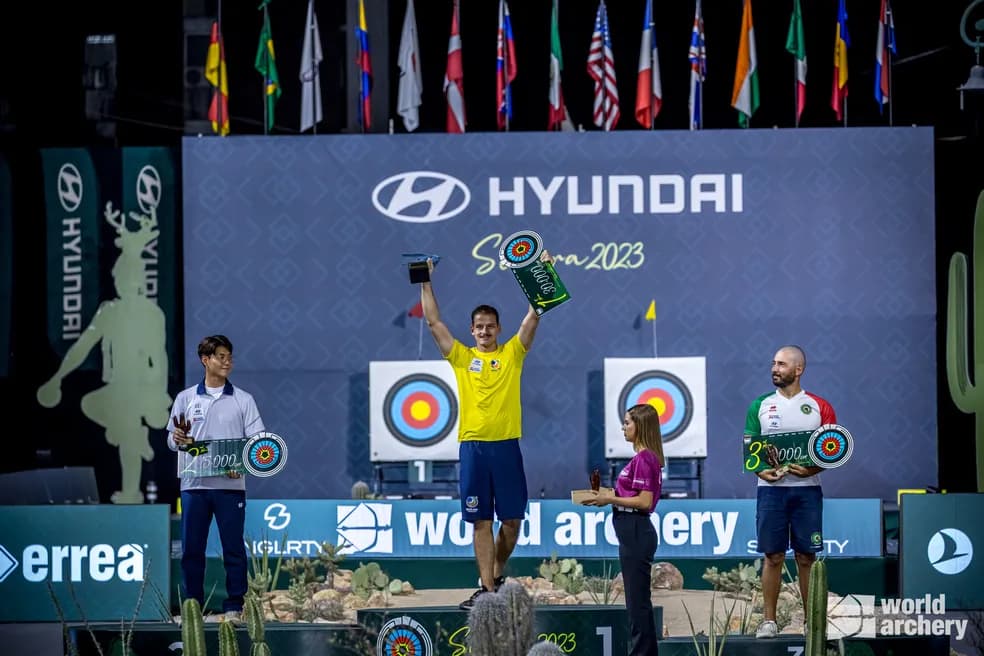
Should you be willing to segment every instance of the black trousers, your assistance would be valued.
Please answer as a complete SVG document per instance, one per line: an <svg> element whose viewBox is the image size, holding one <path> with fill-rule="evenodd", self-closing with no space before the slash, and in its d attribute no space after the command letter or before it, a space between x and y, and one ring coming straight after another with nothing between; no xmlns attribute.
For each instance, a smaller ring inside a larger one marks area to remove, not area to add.
<svg viewBox="0 0 984 656"><path fill-rule="evenodd" d="M654 554L658 545L658 537L648 515L622 512L616 509L613 516L614 529L619 542L619 553L630 632L629 656L658 656L658 634L654 619L651 598L651 569Z"/></svg>

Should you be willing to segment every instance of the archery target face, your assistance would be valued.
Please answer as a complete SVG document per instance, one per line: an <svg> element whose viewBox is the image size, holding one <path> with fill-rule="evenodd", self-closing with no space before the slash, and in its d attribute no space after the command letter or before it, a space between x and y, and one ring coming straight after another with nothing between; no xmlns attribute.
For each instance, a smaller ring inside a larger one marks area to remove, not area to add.
<svg viewBox="0 0 984 656"><path fill-rule="evenodd" d="M706 383L704 358L605 359L605 425L606 457L612 459L631 458L634 454L631 444L625 441L621 428L626 410L634 405L646 403L653 406L659 414L664 453L668 457L706 457Z"/></svg>
<svg viewBox="0 0 984 656"><path fill-rule="evenodd" d="M543 249L541 236L534 231L524 230L510 235L504 239L500 248L500 259L508 268L521 268L538 261Z"/></svg>
<svg viewBox="0 0 984 656"><path fill-rule="evenodd" d="M370 362L370 448L372 461L438 460L458 460L458 402L454 377L449 363L442 361Z"/></svg>

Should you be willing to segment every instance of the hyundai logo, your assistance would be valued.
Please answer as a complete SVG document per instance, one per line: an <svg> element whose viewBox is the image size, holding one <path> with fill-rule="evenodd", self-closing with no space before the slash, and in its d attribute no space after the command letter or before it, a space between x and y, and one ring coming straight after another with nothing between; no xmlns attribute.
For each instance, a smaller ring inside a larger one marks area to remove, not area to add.
<svg viewBox="0 0 984 656"><path fill-rule="evenodd" d="M159 174L155 167L148 165L142 168L138 174L136 184L136 199L141 211L145 214L150 214L151 210L155 209L159 206L161 197L161 182Z"/></svg>
<svg viewBox="0 0 984 656"><path fill-rule="evenodd" d="M61 205L66 212L73 212L78 209L81 203L83 191L82 177L77 168L71 163L64 163L58 172L57 185L57 191Z"/></svg>
<svg viewBox="0 0 984 656"><path fill-rule="evenodd" d="M461 213L470 203L470 192L465 184L457 178L439 172L429 171L412 171L398 174L385 179L375 186L372 196L372 201L377 210L389 218L410 223L427 223L447 220Z"/></svg>

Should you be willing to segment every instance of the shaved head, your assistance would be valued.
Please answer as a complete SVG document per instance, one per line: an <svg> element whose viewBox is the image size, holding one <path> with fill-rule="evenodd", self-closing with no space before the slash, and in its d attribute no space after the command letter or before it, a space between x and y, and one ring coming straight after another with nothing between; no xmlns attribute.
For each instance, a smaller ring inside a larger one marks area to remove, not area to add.
<svg viewBox="0 0 984 656"><path fill-rule="evenodd" d="M802 348L796 345L785 345L779 349L778 354L783 354L785 359L788 363L796 365L797 364L805 368L806 360L805 354Z"/></svg>

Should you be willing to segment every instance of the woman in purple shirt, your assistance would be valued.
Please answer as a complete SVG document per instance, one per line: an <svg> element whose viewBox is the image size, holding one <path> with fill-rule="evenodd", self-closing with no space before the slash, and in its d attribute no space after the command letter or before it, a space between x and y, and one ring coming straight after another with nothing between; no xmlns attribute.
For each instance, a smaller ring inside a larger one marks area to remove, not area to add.
<svg viewBox="0 0 984 656"><path fill-rule="evenodd" d="M640 404L629 408L624 417L622 429L626 440L633 444L636 454L619 474L613 495L595 492L596 496L584 504L595 506L613 505L613 526L619 542L619 556L630 628L630 656L656 656L658 635L653 615L651 596L651 567L659 538L649 517L660 497L662 477L661 469L664 462L659 416L650 404Z"/></svg>

